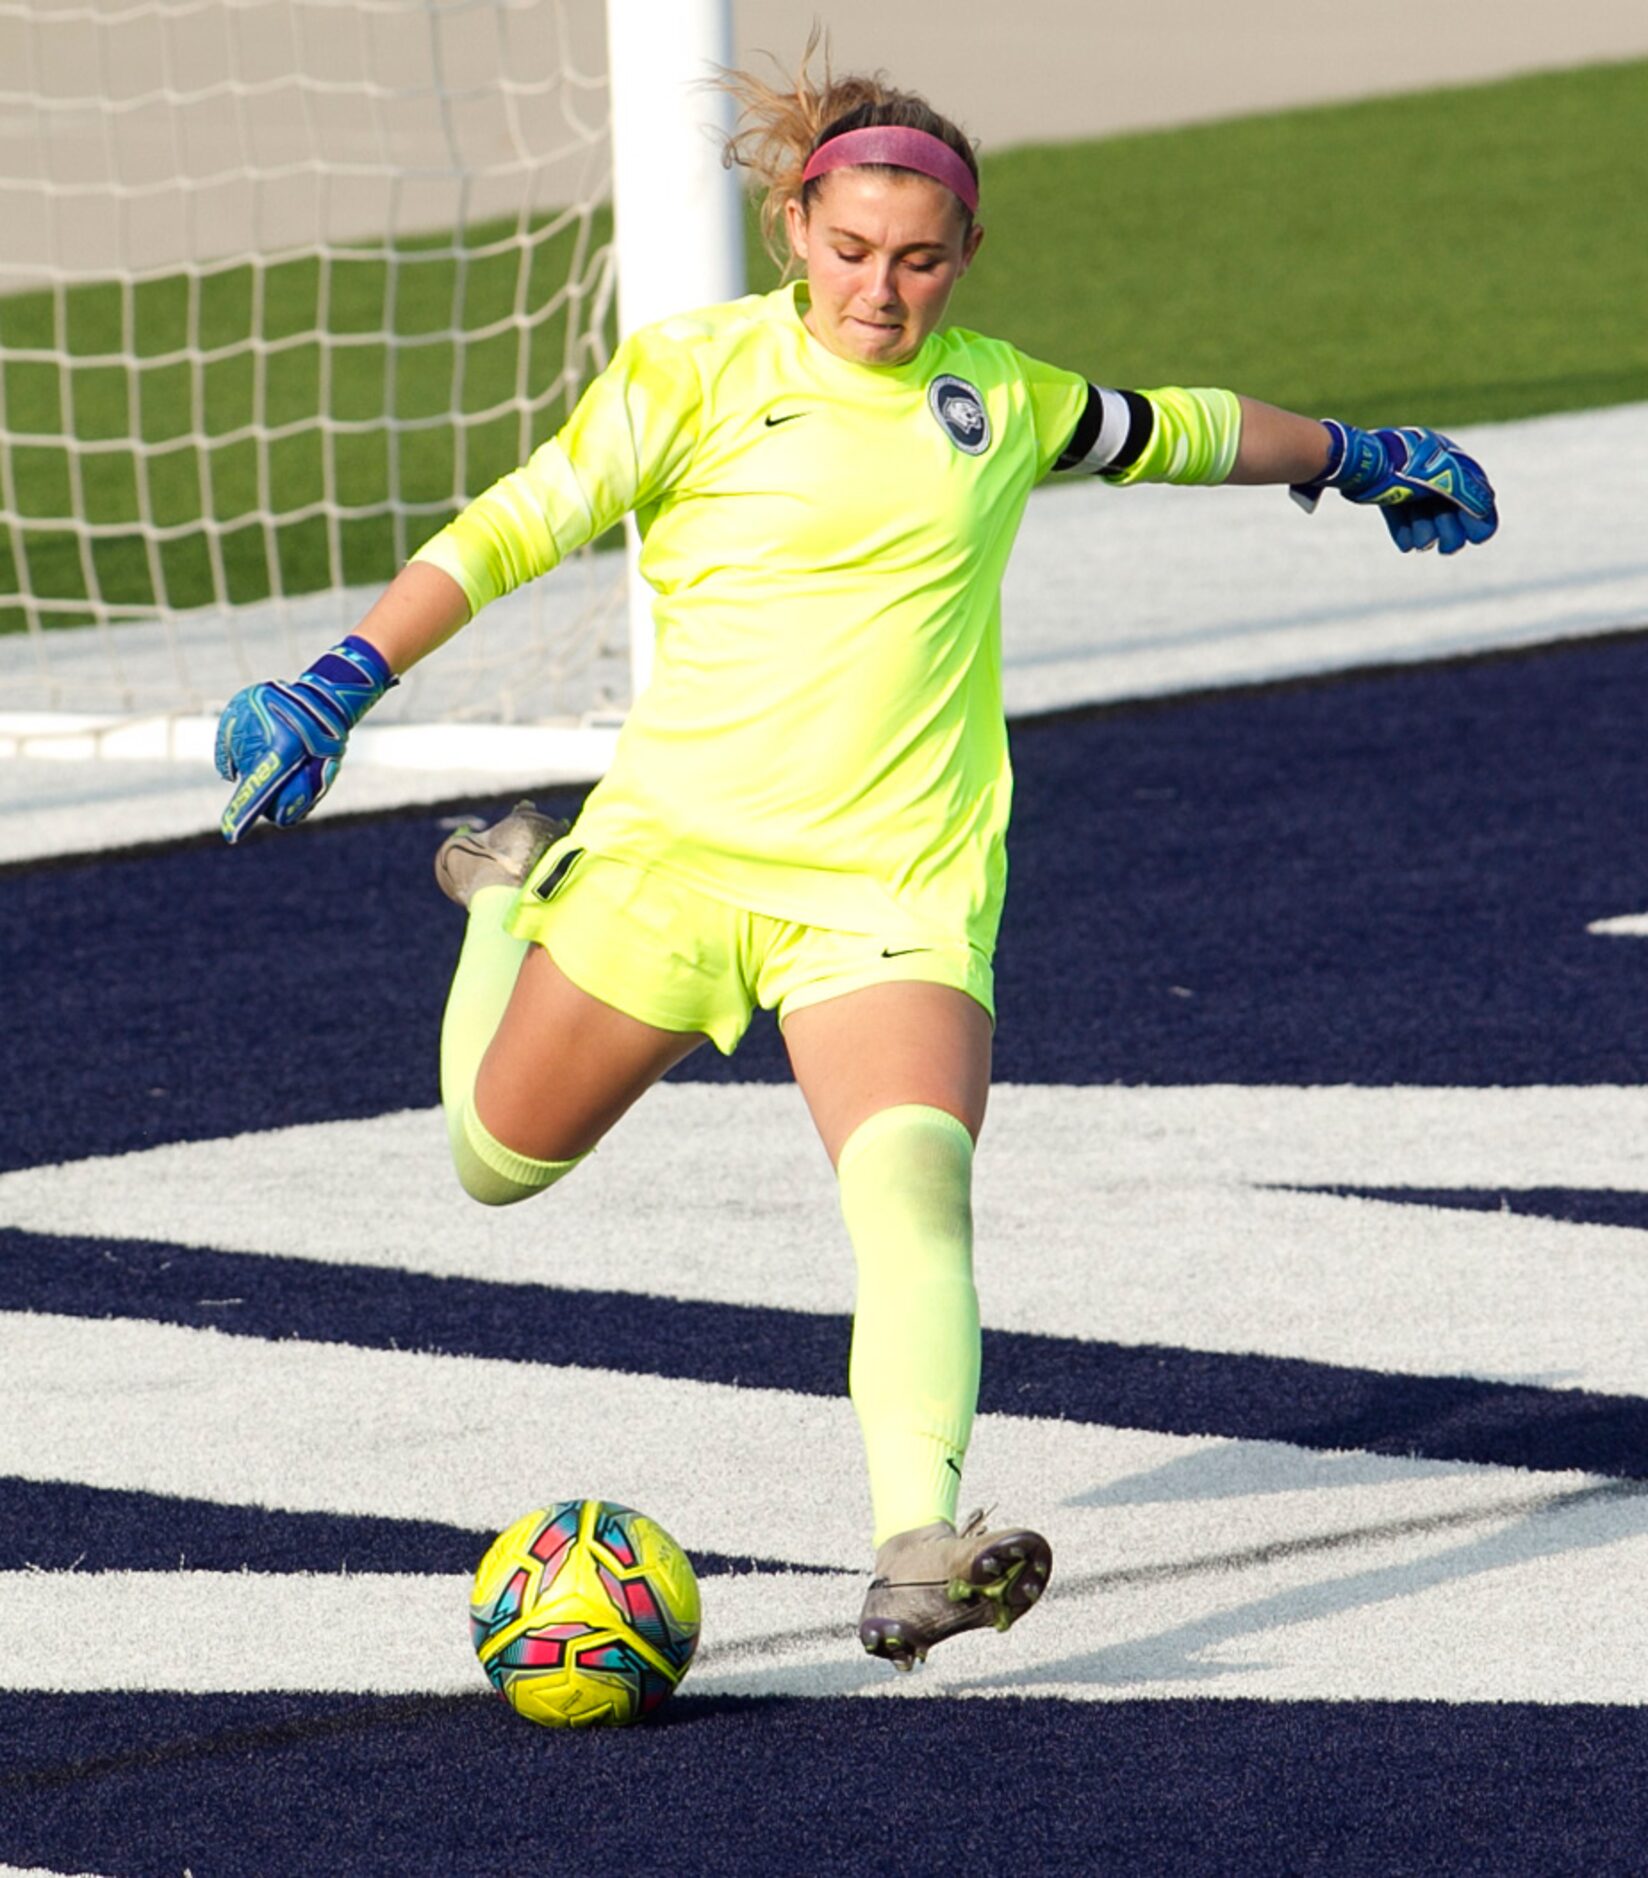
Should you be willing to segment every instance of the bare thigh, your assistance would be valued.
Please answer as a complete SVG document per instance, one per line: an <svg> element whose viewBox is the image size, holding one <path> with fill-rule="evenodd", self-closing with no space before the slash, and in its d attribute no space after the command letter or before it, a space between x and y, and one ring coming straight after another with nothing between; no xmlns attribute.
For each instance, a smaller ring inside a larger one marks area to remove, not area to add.
<svg viewBox="0 0 1648 1878"><path fill-rule="evenodd" d="M917 982L899 982L872 986L796 1010L785 1020L783 1032L792 1067L832 1164L857 1126L884 1108L914 1103L934 1107L958 1117L976 1140L984 1120L990 1080L993 1032L989 1015L972 997L951 987Z"/></svg>
<svg viewBox="0 0 1648 1878"><path fill-rule="evenodd" d="M510 1003L480 1067L475 1088L475 1110L488 1131L503 1145L531 1158L550 1161L569 1160L595 1146L602 1136L666 1071L707 1040L699 1033L664 1030L641 1022L584 992L562 973L542 946L532 945L522 965Z"/></svg>

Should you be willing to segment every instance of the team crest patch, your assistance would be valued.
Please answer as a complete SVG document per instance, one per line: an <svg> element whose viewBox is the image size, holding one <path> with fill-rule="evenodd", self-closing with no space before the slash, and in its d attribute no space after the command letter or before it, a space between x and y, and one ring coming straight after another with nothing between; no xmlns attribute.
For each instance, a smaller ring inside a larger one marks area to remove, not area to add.
<svg viewBox="0 0 1648 1878"><path fill-rule="evenodd" d="M991 441L990 423L981 393L974 385L957 376L946 374L933 379L927 399L934 416L956 446L965 453L979 455L987 450Z"/></svg>

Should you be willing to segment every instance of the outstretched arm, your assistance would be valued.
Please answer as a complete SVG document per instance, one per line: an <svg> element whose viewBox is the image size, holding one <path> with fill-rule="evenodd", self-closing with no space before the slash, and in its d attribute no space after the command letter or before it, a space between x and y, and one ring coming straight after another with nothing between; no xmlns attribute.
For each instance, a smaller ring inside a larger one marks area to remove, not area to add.
<svg viewBox="0 0 1648 1878"><path fill-rule="evenodd" d="M470 618L470 604L463 590L451 576L429 563L415 560L403 568L359 622L355 633L375 646L395 674L402 674L453 636Z"/></svg>
<svg viewBox="0 0 1648 1878"><path fill-rule="evenodd" d="M220 774L237 785L220 821L223 835L234 844L260 816L283 828L303 818L332 783L345 752L350 731L405 670L456 632L469 619L469 600L456 581L436 567L415 561L402 570L366 614L357 630L319 658L294 681L257 683L238 692L221 714L215 760Z"/></svg>
<svg viewBox="0 0 1648 1878"><path fill-rule="evenodd" d="M700 331L689 322L633 336L586 390L566 425L519 469L502 478L419 550L350 634L293 681L252 684L234 696L220 718L216 755L219 772L236 786L220 824L226 840L236 843L260 817L284 828L304 818L336 776L352 730L402 673L445 642L488 602L542 574L673 477L695 434L701 391L689 343Z"/></svg>
<svg viewBox="0 0 1648 1878"><path fill-rule="evenodd" d="M1327 468L1331 438L1323 423L1241 395L1241 430L1235 460L1227 482L1248 485L1274 483L1298 485L1314 482Z"/></svg>
<svg viewBox="0 0 1648 1878"><path fill-rule="evenodd" d="M1088 470L1114 482L1288 484L1300 505L1313 511L1324 489L1335 488L1351 503L1378 505L1395 545L1404 552L1438 547L1444 556L1490 539L1499 525L1494 491L1481 466L1448 438L1422 426L1368 431L1334 420L1317 421L1225 390L1165 388L1145 392L1115 391L1089 386L1088 406L1068 446L1052 467L1058 470Z"/></svg>
<svg viewBox="0 0 1648 1878"><path fill-rule="evenodd" d="M1438 432L1416 427L1368 432L1334 421L1320 422L1242 397L1242 431L1230 483L1287 483L1304 508L1313 511L1324 488L1336 487L1349 501L1379 505L1396 545L1404 551L1438 546L1444 555L1490 539L1498 526L1494 492L1479 464Z"/></svg>

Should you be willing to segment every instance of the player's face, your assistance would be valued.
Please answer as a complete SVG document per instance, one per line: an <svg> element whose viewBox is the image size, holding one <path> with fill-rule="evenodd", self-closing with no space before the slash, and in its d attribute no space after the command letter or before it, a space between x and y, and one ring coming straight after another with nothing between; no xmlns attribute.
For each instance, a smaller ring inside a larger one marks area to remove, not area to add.
<svg viewBox="0 0 1648 1878"><path fill-rule="evenodd" d="M971 263L984 231L976 223L967 228L965 213L949 189L927 177L848 169L826 175L808 214L795 199L787 204L788 233L793 251L805 267L811 302L804 321L815 336L840 357L864 364L897 364L911 359L942 318L954 285Z"/></svg>

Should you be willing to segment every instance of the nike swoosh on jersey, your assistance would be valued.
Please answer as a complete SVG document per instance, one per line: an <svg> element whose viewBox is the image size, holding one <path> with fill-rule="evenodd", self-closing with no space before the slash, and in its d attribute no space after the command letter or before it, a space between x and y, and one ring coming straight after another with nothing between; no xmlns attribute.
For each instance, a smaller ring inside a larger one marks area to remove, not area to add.
<svg viewBox="0 0 1648 1878"><path fill-rule="evenodd" d="M766 427L776 427L796 420L808 414L805 412L796 412L779 416L767 415L764 420Z"/></svg>

